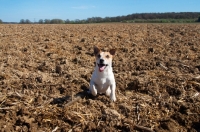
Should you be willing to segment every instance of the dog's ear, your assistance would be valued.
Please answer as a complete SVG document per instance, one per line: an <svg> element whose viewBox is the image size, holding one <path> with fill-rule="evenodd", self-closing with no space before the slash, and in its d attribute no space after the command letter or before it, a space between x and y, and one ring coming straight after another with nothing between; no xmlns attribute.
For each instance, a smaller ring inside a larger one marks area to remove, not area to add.
<svg viewBox="0 0 200 132"><path fill-rule="evenodd" d="M112 55L115 55L116 49L112 49L108 52Z"/></svg>
<svg viewBox="0 0 200 132"><path fill-rule="evenodd" d="M95 57L100 51L100 49L98 47L94 46L94 51Z"/></svg>

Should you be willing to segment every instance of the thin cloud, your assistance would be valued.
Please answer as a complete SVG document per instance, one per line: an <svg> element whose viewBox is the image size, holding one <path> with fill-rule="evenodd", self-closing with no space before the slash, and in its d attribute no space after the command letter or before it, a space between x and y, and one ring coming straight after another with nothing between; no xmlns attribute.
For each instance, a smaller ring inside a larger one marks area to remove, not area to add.
<svg viewBox="0 0 200 132"><path fill-rule="evenodd" d="M77 9L86 9L95 8L95 6L75 6L70 8Z"/></svg>

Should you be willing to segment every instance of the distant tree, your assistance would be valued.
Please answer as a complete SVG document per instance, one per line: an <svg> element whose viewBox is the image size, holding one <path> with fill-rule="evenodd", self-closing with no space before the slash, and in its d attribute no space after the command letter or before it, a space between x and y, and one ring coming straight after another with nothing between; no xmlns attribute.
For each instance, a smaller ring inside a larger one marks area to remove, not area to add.
<svg viewBox="0 0 200 132"><path fill-rule="evenodd" d="M49 19L45 19L44 22L46 24L50 24L51 20Z"/></svg>
<svg viewBox="0 0 200 132"><path fill-rule="evenodd" d="M4 23L3 22L0 18L0 24Z"/></svg>
<svg viewBox="0 0 200 132"><path fill-rule="evenodd" d="M25 24L25 20L23 19L21 19L20 22L20 24Z"/></svg>
<svg viewBox="0 0 200 132"><path fill-rule="evenodd" d="M59 19L53 19L49 22L52 24L63 24L65 22L63 20Z"/></svg>
<svg viewBox="0 0 200 132"><path fill-rule="evenodd" d="M76 20L74 21L79 23L81 20L77 19L74 19Z"/></svg>
<svg viewBox="0 0 200 132"><path fill-rule="evenodd" d="M19 23L22 24L31 24L32 23L29 19L23 20L25 19L21 19Z"/></svg>
<svg viewBox="0 0 200 132"><path fill-rule="evenodd" d="M92 18L87 18L86 22L87 21L89 23L93 22L92 21Z"/></svg>
<svg viewBox="0 0 200 132"><path fill-rule="evenodd" d="M69 24L70 22L70 20L68 19L64 21L66 22L64 23Z"/></svg>
<svg viewBox="0 0 200 132"><path fill-rule="evenodd" d="M110 17L106 17L104 18L105 22L110 22L111 20L111 18Z"/></svg>
<svg viewBox="0 0 200 132"><path fill-rule="evenodd" d="M38 22L39 24L43 24L44 23L43 19L40 19Z"/></svg>
<svg viewBox="0 0 200 132"><path fill-rule="evenodd" d="M27 24L31 24L32 22L28 19L26 19L25 22Z"/></svg>

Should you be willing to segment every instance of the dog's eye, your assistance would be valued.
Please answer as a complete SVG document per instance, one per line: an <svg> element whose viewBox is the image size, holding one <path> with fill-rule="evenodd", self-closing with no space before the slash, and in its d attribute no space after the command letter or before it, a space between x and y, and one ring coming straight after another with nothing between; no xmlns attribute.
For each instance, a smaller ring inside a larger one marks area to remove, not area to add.
<svg viewBox="0 0 200 132"><path fill-rule="evenodd" d="M102 56L100 54L96 56L99 58Z"/></svg>
<svg viewBox="0 0 200 132"><path fill-rule="evenodd" d="M109 58L109 55L106 55L106 58Z"/></svg>

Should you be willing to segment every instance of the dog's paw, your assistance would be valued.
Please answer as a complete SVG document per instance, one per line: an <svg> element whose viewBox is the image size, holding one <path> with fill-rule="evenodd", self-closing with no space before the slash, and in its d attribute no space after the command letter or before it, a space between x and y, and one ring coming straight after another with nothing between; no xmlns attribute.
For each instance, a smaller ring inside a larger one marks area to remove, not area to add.
<svg viewBox="0 0 200 132"><path fill-rule="evenodd" d="M88 94L89 93L92 94L94 96L98 95L97 94L97 88L96 90L95 85L91 84L89 90Z"/></svg>
<svg viewBox="0 0 200 132"><path fill-rule="evenodd" d="M114 102L116 101L116 97L114 96L110 96L111 101Z"/></svg>
<svg viewBox="0 0 200 132"><path fill-rule="evenodd" d="M97 94L97 90L94 88L92 89L90 89L90 93L94 96L98 95Z"/></svg>

